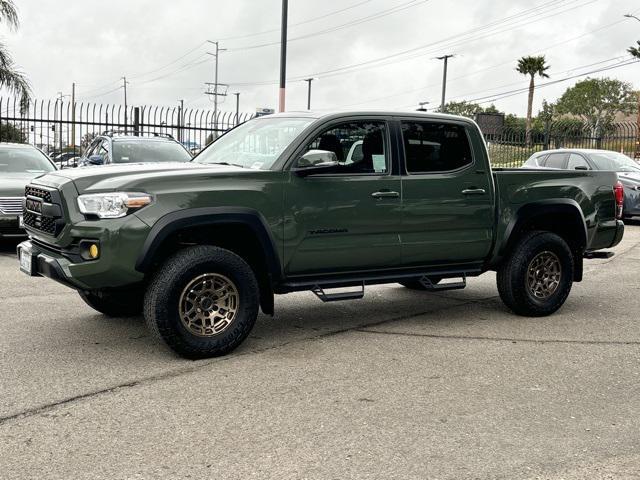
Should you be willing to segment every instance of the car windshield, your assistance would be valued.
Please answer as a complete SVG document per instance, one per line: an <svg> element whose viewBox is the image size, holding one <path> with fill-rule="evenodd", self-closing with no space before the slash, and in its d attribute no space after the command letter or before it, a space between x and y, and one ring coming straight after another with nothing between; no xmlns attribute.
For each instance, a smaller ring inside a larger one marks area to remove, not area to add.
<svg viewBox="0 0 640 480"><path fill-rule="evenodd" d="M598 170L606 170L620 172L640 172L640 165L629 157L623 154L615 152L599 152L590 154L590 157L595 164Z"/></svg>
<svg viewBox="0 0 640 480"><path fill-rule="evenodd" d="M136 141L132 140L120 141L115 140L113 143L113 163L142 163L165 162L187 162L191 160L191 155L179 144L172 141L151 140L149 141Z"/></svg>
<svg viewBox="0 0 640 480"><path fill-rule="evenodd" d="M39 174L53 171L56 169L43 153L34 148L6 148L0 147L0 176L4 175L29 174Z"/></svg>
<svg viewBox="0 0 640 480"><path fill-rule="evenodd" d="M252 120L232 130L221 137L194 159L194 162L206 164L229 164L251 169L264 170L270 169L281 153L285 150L304 128L315 120L312 118L262 118Z"/></svg>

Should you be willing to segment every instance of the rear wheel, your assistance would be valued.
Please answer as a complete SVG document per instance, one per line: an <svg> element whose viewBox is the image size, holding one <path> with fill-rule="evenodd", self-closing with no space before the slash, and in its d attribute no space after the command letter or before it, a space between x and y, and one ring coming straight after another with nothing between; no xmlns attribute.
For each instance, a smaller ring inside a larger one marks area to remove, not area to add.
<svg viewBox="0 0 640 480"><path fill-rule="evenodd" d="M195 359L224 355L232 351L246 338L253 327L258 314L259 300L258 284L253 270L242 258L227 250L210 246L195 246L184 249L170 258L161 266L152 279L145 294L144 307L144 316L149 329L175 351L182 356Z"/></svg>
<svg viewBox="0 0 640 480"><path fill-rule="evenodd" d="M566 242L558 235L547 232L530 232L523 237L513 250L511 256L506 259L498 270L497 283L501 299L513 312L519 315L536 317L549 315L555 312L564 304L571 290L574 276L574 261L572 252Z"/></svg>
<svg viewBox="0 0 640 480"><path fill-rule="evenodd" d="M86 304L95 310L110 317L129 317L142 314L143 304L141 292L135 291L135 293L128 291L119 292L114 290L95 290L91 291L79 291L79 295Z"/></svg>

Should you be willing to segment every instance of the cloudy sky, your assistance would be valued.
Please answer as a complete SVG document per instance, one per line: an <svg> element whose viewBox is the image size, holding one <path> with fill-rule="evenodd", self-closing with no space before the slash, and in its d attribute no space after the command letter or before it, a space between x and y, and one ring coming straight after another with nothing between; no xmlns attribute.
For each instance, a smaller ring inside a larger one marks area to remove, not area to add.
<svg viewBox="0 0 640 480"><path fill-rule="evenodd" d="M290 0L287 110L306 109L306 77L318 77L313 86L313 107L321 109L339 108L366 109L380 107L396 109L415 108L419 102L439 103L443 63L433 58L444 53L457 55L450 61L448 99L494 102L500 109L521 115L525 114L527 80L513 69L518 58L528 54L546 54L553 81L617 65L629 59L625 49L640 38L640 22L622 17L626 13L640 14L640 0ZM127 75L129 104L174 105L182 98L188 107L212 108L204 83L213 81L213 46L206 42L218 40L227 51L220 54L220 82L229 83L229 93L241 92L241 111L277 106L281 0L64 0L17 0L22 26L15 34L4 28L1 34L16 60L31 80L36 98L54 98L59 91L69 95L72 82L76 82L78 102L122 103L121 77ZM611 76L640 85L640 63L590 74L594 76ZM553 102L575 79L543 87L536 92L536 111L544 97ZM229 95L221 109L235 110L234 98Z"/></svg>

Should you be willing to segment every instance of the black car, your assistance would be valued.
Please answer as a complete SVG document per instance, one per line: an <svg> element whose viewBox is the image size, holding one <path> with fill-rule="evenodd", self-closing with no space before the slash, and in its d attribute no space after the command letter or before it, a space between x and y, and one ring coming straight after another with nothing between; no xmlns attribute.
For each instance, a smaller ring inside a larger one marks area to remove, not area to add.
<svg viewBox="0 0 640 480"><path fill-rule="evenodd" d="M624 187L624 202L623 213L625 218L640 216L640 165L636 161L621 153L606 150L584 149L558 149L538 152L531 156L523 166L525 168L537 168L583 170L612 171L617 172L620 181Z"/></svg>
<svg viewBox="0 0 640 480"><path fill-rule="evenodd" d="M181 162L189 162L192 158L191 154L184 146L168 135L136 136L128 134L112 133L108 132L96 137L78 161L78 167L101 165L131 163Z"/></svg>

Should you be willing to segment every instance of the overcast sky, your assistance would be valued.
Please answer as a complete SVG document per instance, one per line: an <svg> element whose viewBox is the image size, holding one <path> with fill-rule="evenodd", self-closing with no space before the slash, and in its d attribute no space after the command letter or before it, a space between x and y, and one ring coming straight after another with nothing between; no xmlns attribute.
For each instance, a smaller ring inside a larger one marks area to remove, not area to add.
<svg viewBox="0 0 640 480"><path fill-rule="evenodd" d="M617 64L629 58L625 50L640 38L640 22L622 17L626 13L640 14L640 0L290 0L287 110L306 109L306 77L319 77L313 84L313 107L321 109L339 108L368 109L378 107L398 109L414 108L423 100L439 105L443 63L433 58L443 54L457 54L450 62L447 99L479 99L480 103L498 97L494 104L506 112L525 115L527 93L517 91L529 82L514 70L517 59L526 54L546 54L552 81ZM213 108L209 98L204 95L204 83L213 81L213 46L205 42L217 39L226 51L220 55L220 82L230 84L229 93L241 92L241 111L254 111L256 107L277 107L281 0L64 0L17 0L22 26L15 34L4 28L2 34L16 61L32 81L35 98L54 98L59 91L70 94L72 81L77 83L77 101L122 103L121 77L127 75L129 104L174 105L182 98L188 107ZM616 77L640 87L640 63L590 75ZM543 98L555 100L576 79L536 90L536 112ZM220 109L235 110L234 98L230 95ZM503 99L498 95L515 90L514 94Z"/></svg>

